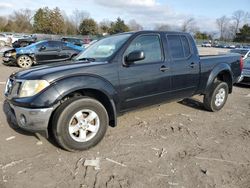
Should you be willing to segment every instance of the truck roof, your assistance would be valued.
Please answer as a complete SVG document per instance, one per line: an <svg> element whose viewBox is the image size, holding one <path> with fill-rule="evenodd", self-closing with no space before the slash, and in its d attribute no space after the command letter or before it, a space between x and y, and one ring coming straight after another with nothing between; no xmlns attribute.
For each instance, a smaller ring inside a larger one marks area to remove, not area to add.
<svg viewBox="0 0 250 188"><path fill-rule="evenodd" d="M144 30L142 31L138 31L124 32L126 33L137 34L138 33L142 34L153 33L158 33L173 34L189 34L185 32L171 31L164 31L150 30ZM124 33L120 33L118 34L122 34Z"/></svg>

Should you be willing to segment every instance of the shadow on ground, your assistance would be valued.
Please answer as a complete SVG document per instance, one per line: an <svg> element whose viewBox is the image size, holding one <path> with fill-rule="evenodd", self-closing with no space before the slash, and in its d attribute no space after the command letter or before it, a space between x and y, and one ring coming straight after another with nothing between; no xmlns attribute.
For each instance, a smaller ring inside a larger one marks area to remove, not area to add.
<svg viewBox="0 0 250 188"><path fill-rule="evenodd" d="M191 108L192 108L203 111L206 111L203 104L200 100L192 98L187 98L177 103L190 107Z"/></svg>

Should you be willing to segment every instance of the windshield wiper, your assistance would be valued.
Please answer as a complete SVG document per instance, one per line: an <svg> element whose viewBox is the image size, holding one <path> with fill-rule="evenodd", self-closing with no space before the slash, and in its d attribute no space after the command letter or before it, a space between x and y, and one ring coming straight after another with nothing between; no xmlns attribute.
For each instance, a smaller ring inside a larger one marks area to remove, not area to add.
<svg viewBox="0 0 250 188"><path fill-rule="evenodd" d="M95 62L95 58L91 58L85 57L87 58L82 58L76 59L74 60L80 61L84 61Z"/></svg>

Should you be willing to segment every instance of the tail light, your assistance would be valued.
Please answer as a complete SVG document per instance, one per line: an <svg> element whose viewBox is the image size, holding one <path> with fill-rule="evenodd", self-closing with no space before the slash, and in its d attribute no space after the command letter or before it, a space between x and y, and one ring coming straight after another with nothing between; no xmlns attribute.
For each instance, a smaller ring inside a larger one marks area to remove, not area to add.
<svg viewBox="0 0 250 188"><path fill-rule="evenodd" d="M240 59L240 70L242 71L244 63L243 60L242 56Z"/></svg>

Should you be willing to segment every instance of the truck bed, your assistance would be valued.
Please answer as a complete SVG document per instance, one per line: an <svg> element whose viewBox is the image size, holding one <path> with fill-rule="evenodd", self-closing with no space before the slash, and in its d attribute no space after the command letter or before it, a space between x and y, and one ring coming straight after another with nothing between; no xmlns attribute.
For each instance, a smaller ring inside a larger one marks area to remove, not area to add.
<svg viewBox="0 0 250 188"><path fill-rule="evenodd" d="M215 70L216 66L222 66L223 64L229 67L233 76L232 80L234 84L236 82L238 77L241 75L241 71L239 69L240 59L240 55L238 54L222 54L220 55L214 55L200 56L200 73L201 77L200 82L200 92L204 91L206 87L206 83L208 83L209 76L211 75L212 70Z"/></svg>

